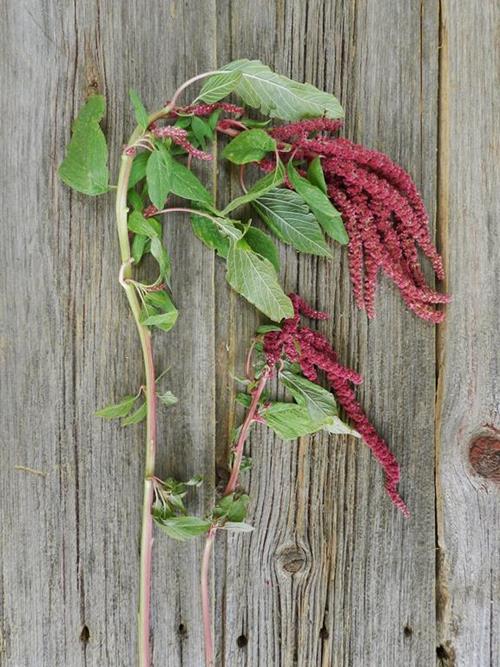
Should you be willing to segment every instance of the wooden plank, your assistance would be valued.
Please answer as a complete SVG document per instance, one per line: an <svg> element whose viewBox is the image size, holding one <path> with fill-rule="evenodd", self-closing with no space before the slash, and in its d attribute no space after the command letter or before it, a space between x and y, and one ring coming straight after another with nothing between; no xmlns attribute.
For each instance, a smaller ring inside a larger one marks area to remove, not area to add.
<svg viewBox="0 0 500 667"><path fill-rule="evenodd" d="M499 311L498 296L499 257L497 248L499 207L495 190L500 176L498 154L499 118L498 56L494 55L497 44L498 6L492 2L483 3L479 12L473 4L451 0L443 4L441 75L440 209L441 242L446 249L448 272L447 288L454 298L438 340L439 362L437 479L439 564L438 579L439 665L499 665L500 563L498 461L498 392L497 388ZM493 448L489 468L485 456L476 459L476 471L469 462L470 448L484 435ZM494 471L496 455L497 480L476 474L477 468L487 474Z"/></svg>
<svg viewBox="0 0 500 667"><path fill-rule="evenodd" d="M214 65L214 3L166 3L158 1L148 3L147 21L138 3L107 3L105 9L93 2L60 5L31 3L9 9L8 21L2 24L2 80L10 95L1 97L4 117L21 119L28 136L12 124L5 133L2 178L9 195L5 212L10 222L3 237L11 260L2 291L4 386L1 481L3 502L2 543L2 609L0 663L13 667L41 665L131 665L135 660L139 530L144 430L140 425L123 432L116 423L106 424L92 416L95 408L139 386L142 379L141 359L134 326L116 280L119 266L111 198L95 201L71 193L57 181L55 169L63 154L71 122L86 93L97 90L105 93L109 107L107 122L115 170L119 149L134 123L127 97L128 86L136 87L149 105L159 105L185 78ZM175 220L168 238L176 266L175 286L182 312L182 331L158 342L157 366L172 366L172 388L185 404L160 419L161 450L158 473L186 476L194 465L210 474L213 458L213 258L192 242L186 221ZM170 655L169 664L200 664L202 653L197 592L199 549L182 549L159 535L155 546L154 615L155 654L160 662ZM202 512L212 493L210 483L197 508ZM17 464L43 471L43 476L15 469ZM204 33L203 41L192 37Z"/></svg>
<svg viewBox="0 0 500 667"><path fill-rule="evenodd" d="M261 428L254 433L249 449L256 463L249 482L255 531L251 537L232 538L218 548L219 573L217 615L226 621L219 638L219 663L231 665L431 664L435 657L433 456L434 332L405 311L398 294L385 282L379 292L377 320L368 326L364 315L354 310L347 275L345 254L336 248L334 261L329 264L282 249L286 288L299 290L314 303L334 313L333 321L323 328L333 338L342 359L360 370L367 379L360 397L403 464L403 492L411 507L414 519L407 524L392 510L384 494L381 475L367 450L344 438L327 440L318 436L293 444L283 444ZM417 4L392 2L349 5L328 2L248 3L239 1L221 5L218 24L228 29L219 36L218 52L229 58L259 57L280 71L337 92L347 108L347 133L354 139L386 151L415 175L433 217L436 175L437 3ZM218 308L219 331L227 331L232 355L220 357L218 386L227 387L229 374L241 372L242 350L233 342L246 340L255 326L255 315L249 315L240 300L231 298ZM221 419L218 442L225 442L230 427ZM386 25L394 26L390 43L387 39Z"/></svg>

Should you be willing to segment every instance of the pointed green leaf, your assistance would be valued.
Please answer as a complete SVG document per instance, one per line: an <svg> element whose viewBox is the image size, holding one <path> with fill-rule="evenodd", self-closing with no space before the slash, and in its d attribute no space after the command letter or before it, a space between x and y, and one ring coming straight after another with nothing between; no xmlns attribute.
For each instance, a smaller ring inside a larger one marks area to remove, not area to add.
<svg viewBox="0 0 500 667"><path fill-rule="evenodd" d="M252 129L241 132L223 149L222 156L232 162L239 165L262 160L267 153L276 149L276 141L265 131L261 129Z"/></svg>
<svg viewBox="0 0 500 667"><path fill-rule="evenodd" d="M318 223L301 196L294 191L283 188L278 188L269 191L254 201L252 205L263 220L278 238L294 247L300 251L321 256L332 257Z"/></svg>
<svg viewBox="0 0 500 667"><path fill-rule="evenodd" d="M132 241L131 254L134 261L135 265L139 264L144 254L147 250L148 244L150 241L149 237L144 235L139 234L135 234Z"/></svg>
<svg viewBox="0 0 500 667"><path fill-rule="evenodd" d="M151 153L144 151L136 155L133 160L128 185L129 189L134 187L137 183L146 177L146 166Z"/></svg>
<svg viewBox="0 0 500 667"><path fill-rule="evenodd" d="M227 96L235 89L241 78L241 73L237 71L233 71L229 72L221 72L210 77L207 80L203 86L201 91L195 101L201 100L208 104L211 104L217 102Z"/></svg>
<svg viewBox="0 0 500 667"><path fill-rule="evenodd" d="M173 158L170 152L164 150L163 158L168 167L171 178L169 185L171 192L180 197L205 204L212 204L213 200L212 196L192 171Z"/></svg>
<svg viewBox="0 0 500 667"><path fill-rule="evenodd" d="M254 227L249 227L246 231L244 236L245 240L254 252L271 262L277 273L280 271L280 264L279 253L274 243L270 237L258 228Z"/></svg>
<svg viewBox="0 0 500 667"><path fill-rule="evenodd" d="M317 423L312 420L307 409L303 406L292 403L282 403L278 402L273 404L261 413L267 425L283 440L293 440L300 437L317 432L323 428L322 423Z"/></svg>
<svg viewBox="0 0 500 667"><path fill-rule="evenodd" d="M249 107L260 109L264 115L291 121L312 117L341 118L344 114L341 106L334 96L320 90L310 84L296 82L284 76L277 74L257 60L242 59L228 64L223 69L227 71L241 72L242 78L236 86L235 91Z"/></svg>
<svg viewBox="0 0 500 667"><path fill-rule="evenodd" d="M160 519L156 516L154 516L155 521L171 538L182 541L198 536L207 532L212 524L208 521L194 516L181 516L164 519Z"/></svg>
<svg viewBox="0 0 500 667"><path fill-rule="evenodd" d="M75 190L88 195L98 195L109 191L108 180L109 176L107 164L108 152L106 140L99 124L105 112L105 98L99 94L90 97L81 110L73 125L73 133L67 149L66 156L60 166L58 173L62 181Z"/></svg>
<svg viewBox="0 0 500 667"><path fill-rule="evenodd" d="M170 157L166 158L164 150L158 149L152 152L147 162L146 169L146 174L148 189L148 193L152 203L160 211L163 207L170 191L173 191L172 185L173 181L172 166L173 161Z"/></svg>
<svg viewBox="0 0 500 667"><path fill-rule="evenodd" d="M351 435L358 438L362 438L361 437L360 433L341 420L338 416L335 416L330 423L324 426L324 430L332 434L342 434Z"/></svg>
<svg viewBox="0 0 500 667"><path fill-rule="evenodd" d="M142 103L138 94L135 90L131 89L129 91L129 96L135 113L135 117L138 124L143 130L147 129L149 122L149 117L147 112Z"/></svg>
<svg viewBox="0 0 500 667"><path fill-rule="evenodd" d="M191 215L191 222L194 234L209 248L216 251L218 255L225 258L228 253L230 244L229 239L220 232L216 224L210 219L203 216Z"/></svg>
<svg viewBox="0 0 500 667"><path fill-rule="evenodd" d="M162 228L160 223L154 218L146 218L138 211L133 211L128 218L128 229L136 234L144 235L150 238L160 237L162 233Z"/></svg>
<svg viewBox="0 0 500 667"><path fill-rule="evenodd" d="M279 375L280 380L283 384L291 393L298 404L306 408L313 422L320 424L327 424L331 422L332 418L338 414L337 407L333 394L322 387L300 375L284 370Z"/></svg>
<svg viewBox="0 0 500 667"><path fill-rule="evenodd" d="M134 424L139 423L145 419L147 415L147 405L144 401L139 408L128 416L124 418L121 422L122 426L126 426Z"/></svg>
<svg viewBox="0 0 500 667"><path fill-rule="evenodd" d="M234 493L223 497L219 500L214 508L213 513L214 517L219 518L224 518L228 521L233 522L240 522L244 520L246 516L248 504L250 499L248 495L244 494L237 496Z"/></svg>
<svg viewBox="0 0 500 667"><path fill-rule="evenodd" d="M289 318L293 316L293 307L291 301L284 293L278 281L278 277L272 264L267 260L260 257L251 250L248 245L241 241L237 243L231 243L227 259L227 280L233 288L272 320L279 321L284 318Z"/></svg>
<svg viewBox="0 0 500 667"><path fill-rule="evenodd" d="M310 182L317 187L326 195L327 193L327 187L324 174L321 163L320 157L318 156L310 162L307 173L307 177Z"/></svg>
<svg viewBox="0 0 500 667"><path fill-rule="evenodd" d="M213 138L213 132L208 122L197 116L193 116L191 126L194 135L199 145L205 148L207 139L210 142Z"/></svg>
<svg viewBox="0 0 500 667"><path fill-rule="evenodd" d="M151 240L151 253L158 263L161 279L169 283L171 272L171 262L170 257L160 238L155 235Z"/></svg>
<svg viewBox="0 0 500 667"><path fill-rule="evenodd" d="M244 522L235 522L227 521L219 528L232 532L241 533L252 532L254 529L254 527Z"/></svg>
<svg viewBox="0 0 500 667"><path fill-rule="evenodd" d="M226 215L238 207L251 202L267 192L277 187L283 183L285 173L283 164L280 161L276 169L255 183L253 187L245 194L235 199L226 206L222 213Z"/></svg>
<svg viewBox="0 0 500 667"><path fill-rule="evenodd" d="M315 215L318 221L327 234L342 244L347 244L349 239L340 214L333 206L328 198L321 189L312 184L306 179L300 176L290 161L287 169L289 181L296 191L304 200Z"/></svg>
<svg viewBox="0 0 500 667"><path fill-rule="evenodd" d="M94 413L98 416L107 419L111 419L121 417L125 417L129 413L133 406L137 398L136 396L126 395L120 402L116 404L111 404L102 408Z"/></svg>

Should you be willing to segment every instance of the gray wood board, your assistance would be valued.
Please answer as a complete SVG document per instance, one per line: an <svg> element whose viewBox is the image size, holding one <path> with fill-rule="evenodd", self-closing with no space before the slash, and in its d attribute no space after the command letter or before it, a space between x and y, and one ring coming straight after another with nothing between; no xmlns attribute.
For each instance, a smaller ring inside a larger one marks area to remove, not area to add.
<svg viewBox="0 0 500 667"><path fill-rule="evenodd" d="M135 664L138 561L144 437L143 426L124 428L94 418L94 409L136 388L142 381L141 359L133 325L116 279L119 266L111 197L93 200L72 193L57 181L56 173L76 110L90 91L104 92L108 103L106 126L115 174L119 149L133 125L126 90L134 86L150 108L160 105L185 78L237 57L260 58L281 72L337 93L346 109L346 137L384 151L410 171L421 189L448 261L448 288L455 294L446 326L438 333L406 311L394 286L382 279L377 298L377 319L370 322L353 305L345 251L336 247L330 263L280 248L283 283L333 315L321 328L333 341L342 361L360 371L366 379L357 396L402 463L402 492L413 514L408 523L395 512L383 490L383 477L367 448L350 438L316 436L285 444L261 427L253 432L248 449L255 462L248 480L254 534L217 540L213 572L218 666L420 666L437 663L480 667L498 664L498 490L471 474L466 448L472 436L494 422L494 335L498 329L493 237L496 223L493 178L495 128L492 95L498 84L493 64L495 4L487 1L479 12L473 3L386 0L355 3L328 0L137 2L6 2L0 45L4 210L0 351L3 364L1 402L0 663L3 667L126 666ZM192 510L208 510L217 480L224 476L229 434L241 416L234 406L233 374L241 374L245 349L258 320L254 310L227 289L222 264L193 238L186 218L168 219L165 235L175 263L173 289L182 314L177 329L156 339L155 362L181 403L160 418L158 475L184 477L202 471L208 479ZM153 636L155 665L198 667L202 662L198 577L202 541L179 546L157 533L154 548ZM217 176L220 201L239 192L235 174L223 167ZM435 377L439 379L435 422Z"/></svg>

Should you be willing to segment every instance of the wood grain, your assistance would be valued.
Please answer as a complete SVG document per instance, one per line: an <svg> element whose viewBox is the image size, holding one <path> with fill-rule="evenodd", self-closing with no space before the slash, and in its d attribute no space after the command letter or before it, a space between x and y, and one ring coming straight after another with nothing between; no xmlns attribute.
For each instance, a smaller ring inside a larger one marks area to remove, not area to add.
<svg viewBox="0 0 500 667"><path fill-rule="evenodd" d="M213 572L217 667L341 667L455 665L477 667L498 666L498 486L473 474L467 460L469 441L495 424L495 335L498 330L498 259L494 243L499 210L495 200L498 128L493 109L499 81L493 55L497 10L489 0L481 5L453 0L384 0L353 3L340 0L258 0L80 1L7 1L0 29L1 132L4 208L0 346L2 365L0 482L0 666L5 667L127 667L135 664L138 554L144 427L123 428L94 418L94 409L136 388L142 381L141 359L133 325L116 279L119 266L111 198L89 199L70 192L55 177L74 115L88 92L104 92L108 103L106 127L115 174L119 149L133 125L126 90L134 86L149 107L157 107L185 78L237 57L259 58L281 72L338 94L346 110L346 136L385 152L409 170L422 190L433 224L436 214L454 302L437 340L433 329L407 312L394 286L382 280L377 297L378 318L370 323L353 305L345 251L334 246L332 262L300 255L281 245L283 283L333 315L321 328L333 340L340 358L366 377L358 397L402 463L402 493L413 514L409 523L398 516L384 493L382 475L366 447L350 438L318 436L284 444L260 426L252 434L248 448L255 465L247 480L254 534L217 540ZM234 407L234 374L240 374L246 346L258 320L255 311L226 287L223 265L193 238L187 221L180 217L165 221L165 238L175 263L173 290L182 314L177 329L156 339L156 368L172 368L164 383L182 400L161 418L158 475L184 478L203 471L208 481L190 509L205 512L225 472L229 434L242 415ZM158 532L155 539L153 614L154 665L199 667L202 663L198 581L201 541L179 546ZM221 203L240 191L235 175L225 166L213 177Z"/></svg>
<svg viewBox="0 0 500 667"><path fill-rule="evenodd" d="M438 344L437 483L439 567L438 572L438 656L441 666L500 665L499 625L500 621L500 578L499 485L495 481L476 474L469 461L469 449L478 436L487 435L499 441L498 347L499 313L498 277L500 273L498 247L498 222L500 211L498 200L499 170L499 63L497 38L499 23L499 8L488 2L478 14L470 4L451 1L444 6L442 31L440 185L441 242L445 252L448 275L447 288L453 295L446 322L439 334Z"/></svg>

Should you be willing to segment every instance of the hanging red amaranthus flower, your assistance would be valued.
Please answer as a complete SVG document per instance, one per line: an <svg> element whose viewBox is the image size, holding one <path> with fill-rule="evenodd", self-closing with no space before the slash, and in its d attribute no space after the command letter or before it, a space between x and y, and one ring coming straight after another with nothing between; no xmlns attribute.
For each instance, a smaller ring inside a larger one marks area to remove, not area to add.
<svg viewBox="0 0 500 667"><path fill-rule="evenodd" d="M435 309L436 304L449 302L449 296L434 291L427 285L419 263L418 249L422 250L432 264L436 278L440 280L444 278L443 263L430 237L428 216L420 194L409 175L385 155L332 135L342 126L339 120L315 119L302 121L273 128L269 132L272 137L291 146L291 153L282 153L283 158L291 154L294 160L308 162L317 157L321 157L328 195L341 214L349 236L349 270L356 302L359 307L366 310L369 317L373 318L376 282L379 270L384 271L398 287L407 306L423 319L436 323L443 321L444 313ZM275 168L271 160L261 162L263 169Z"/></svg>
<svg viewBox="0 0 500 667"><path fill-rule="evenodd" d="M278 364L284 356L293 362L298 362L305 377L316 382L318 370L324 372L329 385L340 404L383 468L386 476L385 488L395 506L399 508L405 516L409 516L408 508L400 496L397 489L400 477L399 467L396 459L386 443L373 426L357 401L351 385L359 385L362 381L361 375L337 362L337 355L329 342L322 334L307 327L300 326L300 318L301 314L313 319L322 320L329 316L325 313L314 310L296 294L290 294L294 309L295 316L284 321L280 331L271 331L264 336L264 350L268 364L271 368Z"/></svg>

